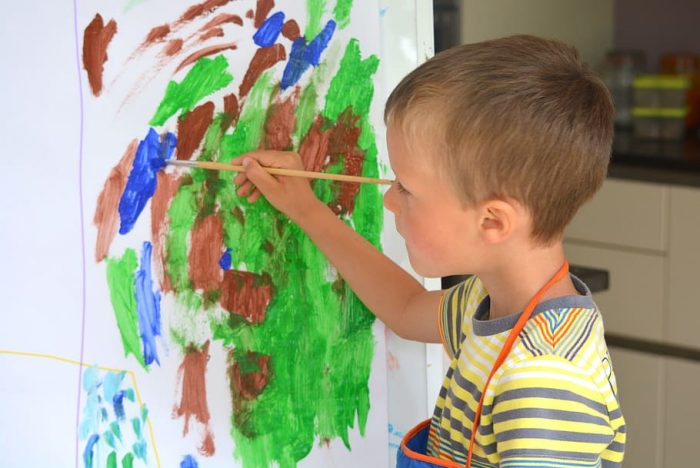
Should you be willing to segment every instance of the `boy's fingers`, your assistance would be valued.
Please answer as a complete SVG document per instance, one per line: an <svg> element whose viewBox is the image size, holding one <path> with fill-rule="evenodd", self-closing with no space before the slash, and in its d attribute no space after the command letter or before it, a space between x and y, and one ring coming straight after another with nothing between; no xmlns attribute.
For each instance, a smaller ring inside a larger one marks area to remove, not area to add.
<svg viewBox="0 0 700 468"><path fill-rule="evenodd" d="M252 158L245 158L242 162L248 179L258 188L263 192L266 192L274 187L278 182L275 178L262 168L256 160Z"/></svg>
<svg viewBox="0 0 700 468"><path fill-rule="evenodd" d="M258 190L254 190L253 192L247 199L248 202L253 203L259 198L261 194Z"/></svg>
<svg viewBox="0 0 700 468"><path fill-rule="evenodd" d="M253 185L250 181L246 180L246 182L239 187L236 192L239 196L244 196L248 194L254 186Z"/></svg>
<svg viewBox="0 0 700 468"><path fill-rule="evenodd" d="M240 172L234 177L233 182L234 184L238 186L242 186L243 184L247 179L247 178L244 172Z"/></svg>
<svg viewBox="0 0 700 468"><path fill-rule="evenodd" d="M232 164L240 164L247 159L251 159L256 161L261 165L267 167L284 168L299 169L303 169L299 156L295 153L287 151L259 150L255 150L235 158L232 162Z"/></svg>

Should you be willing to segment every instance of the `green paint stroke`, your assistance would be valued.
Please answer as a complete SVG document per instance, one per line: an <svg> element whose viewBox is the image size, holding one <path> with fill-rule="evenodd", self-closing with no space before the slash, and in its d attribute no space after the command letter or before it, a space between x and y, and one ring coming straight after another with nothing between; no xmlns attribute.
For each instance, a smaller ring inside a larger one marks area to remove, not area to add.
<svg viewBox="0 0 700 468"><path fill-rule="evenodd" d="M349 24L350 18L350 14L352 7L353 0L337 0L336 4L333 11L333 16L336 22L339 29L343 29Z"/></svg>
<svg viewBox="0 0 700 468"><path fill-rule="evenodd" d="M141 347L138 328L138 316L134 284L134 274L138 266L136 251L128 248L120 259L107 258L107 280L110 291L110 296L126 357L132 353L141 366L147 369Z"/></svg>
<svg viewBox="0 0 700 468"><path fill-rule="evenodd" d="M368 116L374 90L372 78L378 67L379 61L374 54L363 60L360 51L359 42L355 39L351 39L347 45L339 66L339 71L332 80L326 96L325 106L321 114L330 121L336 121L342 112L351 106L353 115Z"/></svg>
<svg viewBox="0 0 700 468"><path fill-rule="evenodd" d="M329 279L329 262L311 240L295 225L264 201L250 205L237 196L228 176L215 195L224 227L224 243L230 248L233 268L245 267L246 271L270 274L275 291L263 322L254 326L234 318L211 324L215 338L234 351L234 360L244 373L258 371L245 356L251 353L270 356L270 372L265 389L253 400L235 400L242 406L232 417L236 455L246 468L259 468L271 466L294 467L321 441L340 438L350 450L349 431L355 427L364 435L370 406L369 379L374 348L372 325L375 318L341 279ZM352 108L362 128L358 144L365 154L363 174L378 174L376 146L368 115L373 89L372 75L377 71L378 60L374 56L362 61L357 41L351 40L330 85L323 114L326 123L332 124L345 109ZM220 156L225 160L259 146L269 105L277 96L277 88L268 76L261 76L251 92L236 129L221 139ZM361 228L362 234L379 248L383 212L378 187L372 191L361 191L357 196L353 218L344 221ZM313 79L302 92L296 113L297 127L307 132L318 113L316 107L322 80ZM313 186L320 198L328 203L333 197L331 186L326 181L316 181ZM326 169L330 172L343 168L340 163ZM296 141L303 141L304 134L295 134Z"/></svg>
<svg viewBox="0 0 700 468"><path fill-rule="evenodd" d="M267 110L272 102L273 92L279 87L272 79L271 72L264 72L257 79L246 100L234 132L222 137L220 161L225 163L239 155L259 148L262 137L267 116ZM230 178L230 174L226 175L222 173L222 177Z"/></svg>
<svg viewBox="0 0 700 468"><path fill-rule="evenodd" d="M263 322L252 326L234 314L211 314L209 319L214 338L233 351L233 362L243 374L262 372L256 356L269 356L267 384L253 400L232 395L238 409L232 417L235 454L245 468L294 467L322 441L340 438L350 450L349 431L356 427L364 435L370 407L369 379L374 348L372 328L375 318L340 278L333 277L327 259L297 226L262 199L252 205L236 195L231 174L220 172L215 179L203 171L192 170L191 179L182 183L168 210L169 228L165 242L168 274L178 302L194 312L206 302L193 290L188 269L188 244L196 219L215 212L222 220L225 246L231 249L232 267L272 277L274 292ZM363 175L378 174L376 142L368 117L373 91L372 77L379 63L374 55L362 60L358 41L349 41L333 77L329 66L315 67L310 81L302 87L295 115L294 143L302 142L316 118L322 117L325 129L334 124L342 113L350 109L361 129L358 145L364 153ZM224 161L261 146L270 105L279 97L279 86L270 71L260 75L245 101L235 129L222 135L220 118L215 118L205 136L203 148L197 158ZM381 196L377 187L367 190L364 183L356 199L352 217L342 219L378 247L383 219ZM207 86L207 93L182 90L191 74L193 83L202 83L203 76L194 74L200 64L214 65L201 59L180 85L172 83L151 124L164 123L171 115L191 109L217 86ZM305 34L308 39L319 33L326 0L306 0L310 18ZM333 185L326 181L314 181L314 190L325 203L333 200ZM339 0L333 14L339 24L348 19L352 1ZM319 90L328 88L323 111L319 112ZM188 337L187 329L171 330L171 336ZM338 173L344 165L340 162L325 170ZM225 66L209 72L221 78ZM134 431L140 435L140 421L134 420ZM184 347L185 339L175 341Z"/></svg>
<svg viewBox="0 0 700 468"><path fill-rule="evenodd" d="M222 54L213 59L205 58L200 58L180 83L172 81L168 84L164 97L149 124L155 126L163 125L167 119L171 117L179 110L187 112L196 106L199 100L225 87L233 80L233 76L227 72L228 62Z"/></svg>
<svg viewBox="0 0 700 468"><path fill-rule="evenodd" d="M304 36L308 42L315 38L321 30L321 19L325 12L326 4L326 0L307 0L307 8L308 18L307 25L304 32Z"/></svg>

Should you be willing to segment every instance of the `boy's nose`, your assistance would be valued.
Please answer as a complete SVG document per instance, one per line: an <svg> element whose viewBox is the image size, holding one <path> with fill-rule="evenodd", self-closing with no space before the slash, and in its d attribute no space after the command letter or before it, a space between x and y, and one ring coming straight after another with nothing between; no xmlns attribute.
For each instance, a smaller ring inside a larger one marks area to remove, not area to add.
<svg viewBox="0 0 700 468"><path fill-rule="evenodd" d="M397 206L395 202L395 193L396 189L393 183L388 190L384 193L383 200L384 205L387 209L393 213L396 213L397 209Z"/></svg>

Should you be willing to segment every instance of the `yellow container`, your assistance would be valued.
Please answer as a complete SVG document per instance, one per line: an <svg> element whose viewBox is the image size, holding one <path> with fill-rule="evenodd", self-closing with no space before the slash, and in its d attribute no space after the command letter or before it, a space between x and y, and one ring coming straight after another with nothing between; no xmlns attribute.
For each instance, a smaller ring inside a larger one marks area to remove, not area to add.
<svg viewBox="0 0 700 468"><path fill-rule="evenodd" d="M640 75L632 81L634 107L643 108L684 108L687 104L687 94L691 84L691 80L688 76L680 75Z"/></svg>
<svg viewBox="0 0 700 468"><path fill-rule="evenodd" d="M670 140L679 140L683 138L685 134L685 121L688 110L686 107L680 108L636 107L632 110L635 137L641 139Z"/></svg>

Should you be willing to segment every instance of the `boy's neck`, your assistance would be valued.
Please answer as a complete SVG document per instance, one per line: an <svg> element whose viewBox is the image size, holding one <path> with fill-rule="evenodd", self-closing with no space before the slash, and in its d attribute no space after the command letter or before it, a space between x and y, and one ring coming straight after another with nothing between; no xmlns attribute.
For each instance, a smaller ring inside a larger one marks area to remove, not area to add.
<svg viewBox="0 0 700 468"><path fill-rule="evenodd" d="M478 275L483 282L490 297L489 319L494 319L523 311L532 298L556 273L565 261L565 255L561 242L548 247L533 249L524 254L513 256L504 257L502 262L496 262L494 268ZM544 294L541 301L563 296L579 294L575 288L568 274L548 289Z"/></svg>

